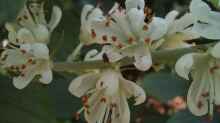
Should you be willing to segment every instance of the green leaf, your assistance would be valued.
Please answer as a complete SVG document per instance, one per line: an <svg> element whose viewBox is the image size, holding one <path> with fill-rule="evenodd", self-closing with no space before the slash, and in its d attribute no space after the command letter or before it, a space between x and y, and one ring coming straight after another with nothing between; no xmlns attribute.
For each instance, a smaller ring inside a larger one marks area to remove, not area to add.
<svg viewBox="0 0 220 123"><path fill-rule="evenodd" d="M210 1L215 7L219 8L220 6L220 1L218 0L210 0Z"/></svg>
<svg viewBox="0 0 220 123"><path fill-rule="evenodd" d="M54 79L52 83L50 84L49 88L50 94L53 99L53 100L55 103L55 107L54 107L56 111L56 115L58 119L60 119L69 120L73 118L75 112L76 113L82 106L81 99L76 97L72 95L71 94L68 90L69 85L72 80L76 76L62 73L62 75L60 74L55 73L54 75Z"/></svg>
<svg viewBox="0 0 220 123"><path fill-rule="evenodd" d="M8 21L14 21L18 13L22 7L23 7L26 0L0 0L0 26L3 22Z"/></svg>
<svg viewBox="0 0 220 123"><path fill-rule="evenodd" d="M53 103L48 94L48 88L43 86L37 82L32 82L29 86L22 90L19 90L14 87L11 81L6 78L1 76L0 79L0 123L56 123L56 120Z"/></svg>
<svg viewBox="0 0 220 123"><path fill-rule="evenodd" d="M173 73L167 70L164 70L156 73L152 73L148 74L148 72L144 77L143 86L147 93L147 94L155 97L159 100L165 103L170 100L177 96L182 96L186 95L188 88L188 87L190 83L185 80L182 79L177 76Z"/></svg>
<svg viewBox="0 0 220 123"><path fill-rule="evenodd" d="M208 117L203 116L205 117L199 117L195 116L190 112L187 110L185 110L183 111L178 112L167 121L167 123L219 123L220 119L219 115L217 112L211 121Z"/></svg>

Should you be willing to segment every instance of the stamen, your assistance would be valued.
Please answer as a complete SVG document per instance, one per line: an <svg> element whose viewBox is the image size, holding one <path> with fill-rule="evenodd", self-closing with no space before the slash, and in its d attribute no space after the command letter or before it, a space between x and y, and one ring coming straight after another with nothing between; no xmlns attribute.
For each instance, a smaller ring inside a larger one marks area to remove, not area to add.
<svg viewBox="0 0 220 123"><path fill-rule="evenodd" d="M212 74L214 74L215 70L220 68L219 67L219 65L218 67L217 65L209 69L209 72Z"/></svg>
<svg viewBox="0 0 220 123"><path fill-rule="evenodd" d="M149 44L151 40L150 39L150 38L147 38L143 41L148 44L148 42Z"/></svg>
<svg viewBox="0 0 220 123"><path fill-rule="evenodd" d="M121 44L119 44L118 47L118 48L122 49L120 48L123 48L123 45Z"/></svg>
<svg viewBox="0 0 220 123"><path fill-rule="evenodd" d="M200 100L197 105L198 108L201 109L203 105L203 104Z"/></svg>
<svg viewBox="0 0 220 123"><path fill-rule="evenodd" d="M102 97L100 101L103 103L106 103L107 100L106 97Z"/></svg>
<svg viewBox="0 0 220 123"><path fill-rule="evenodd" d="M209 96L209 92L206 92L202 94L202 97L208 97Z"/></svg>
<svg viewBox="0 0 220 123"><path fill-rule="evenodd" d="M94 29L91 29L91 34L92 38L96 38L96 33Z"/></svg>
<svg viewBox="0 0 220 123"><path fill-rule="evenodd" d="M148 30L148 26L146 25L144 25L143 28L144 31L147 31Z"/></svg>
<svg viewBox="0 0 220 123"><path fill-rule="evenodd" d="M24 63L21 67L22 71L23 70L27 67L26 66Z"/></svg>
<svg viewBox="0 0 220 123"><path fill-rule="evenodd" d="M103 41L106 42L108 41L108 39L107 35L103 35L102 38Z"/></svg>
<svg viewBox="0 0 220 123"><path fill-rule="evenodd" d="M134 40L132 37L129 37L128 42L130 44L132 44Z"/></svg>
<svg viewBox="0 0 220 123"><path fill-rule="evenodd" d="M111 37L113 42L116 42L117 41L117 37L113 36Z"/></svg>

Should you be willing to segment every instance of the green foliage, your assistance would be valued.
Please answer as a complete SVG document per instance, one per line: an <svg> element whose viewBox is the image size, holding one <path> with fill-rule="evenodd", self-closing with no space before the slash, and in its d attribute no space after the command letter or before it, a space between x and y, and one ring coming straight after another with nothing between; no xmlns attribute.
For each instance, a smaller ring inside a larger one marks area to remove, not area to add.
<svg viewBox="0 0 220 123"><path fill-rule="evenodd" d="M187 110L182 111L178 112L167 121L167 123L219 123L220 119L219 120L219 115L217 112L215 115L213 118L214 119L209 119L211 118L207 116L201 117L197 117L192 114Z"/></svg>
<svg viewBox="0 0 220 123"><path fill-rule="evenodd" d="M147 95L151 95L161 101L165 103L170 100L177 96L182 96L186 95L187 91L187 89L190 83L185 80L184 80L180 78L170 71L168 70L165 70L155 73L146 74L144 77L143 86L147 93Z"/></svg>
<svg viewBox="0 0 220 123"><path fill-rule="evenodd" d="M23 6L25 2L25 0L0 0L0 26L3 22L8 21L14 21L15 17L16 19L17 14Z"/></svg>
<svg viewBox="0 0 220 123"><path fill-rule="evenodd" d="M48 93L48 88L39 84L36 81L31 83L31 85L21 91L22 90L17 90L12 84L11 80L1 76L0 83L0 122L3 123L56 123L56 117L54 111L54 105Z"/></svg>

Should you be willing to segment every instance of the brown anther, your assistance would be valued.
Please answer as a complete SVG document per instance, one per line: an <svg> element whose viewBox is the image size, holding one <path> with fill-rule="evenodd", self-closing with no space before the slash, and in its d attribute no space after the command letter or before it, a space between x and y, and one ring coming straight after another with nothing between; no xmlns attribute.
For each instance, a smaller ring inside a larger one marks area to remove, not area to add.
<svg viewBox="0 0 220 123"><path fill-rule="evenodd" d="M86 112L89 116L90 112L88 109Z"/></svg>
<svg viewBox="0 0 220 123"><path fill-rule="evenodd" d="M134 40L132 37L129 37L128 42L130 44L132 44Z"/></svg>
<svg viewBox="0 0 220 123"><path fill-rule="evenodd" d="M100 83L101 88L104 84L104 82L100 82Z"/></svg>
<svg viewBox="0 0 220 123"><path fill-rule="evenodd" d="M150 39L150 38L147 38L143 41L148 44L148 42L149 44L151 40Z"/></svg>
<svg viewBox="0 0 220 123"><path fill-rule="evenodd" d="M26 65L24 63L21 67L21 69L25 69L26 67Z"/></svg>
<svg viewBox="0 0 220 123"><path fill-rule="evenodd" d="M203 105L203 104L200 100L197 105L198 108L201 109Z"/></svg>
<svg viewBox="0 0 220 123"><path fill-rule="evenodd" d="M29 63L33 63L33 59L29 59L28 62Z"/></svg>
<svg viewBox="0 0 220 123"><path fill-rule="evenodd" d="M25 77L25 74L21 73L23 74L20 74L21 77Z"/></svg>
<svg viewBox="0 0 220 123"><path fill-rule="evenodd" d="M19 43L19 39L16 38L16 43Z"/></svg>
<svg viewBox="0 0 220 123"><path fill-rule="evenodd" d="M106 42L108 41L108 39L107 35L103 35L102 38L103 41Z"/></svg>
<svg viewBox="0 0 220 123"><path fill-rule="evenodd" d="M102 97L100 101L103 103L106 103L107 100L106 97Z"/></svg>
<svg viewBox="0 0 220 123"><path fill-rule="evenodd" d="M204 92L206 93L202 93L202 97L208 97L209 96L209 92Z"/></svg>
<svg viewBox="0 0 220 123"><path fill-rule="evenodd" d="M105 24L106 27L109 27L110 25L110 20L108 20Z"/></svg>
<svg viewBox="0 0 220 123"><path fill-rule="evenodd" d="M116 108L117 106L117 104L113 103L111 104L111 108Z"/></svg>
<svg viewBox="0 0 220 123"><path fill-rule="evenodd" d="M83 104L86 104L88 101L88 96L83 96L82 99L81 99Z"/></svg>
<svg viewBox="0 0 220 123"><path fill-rule="evenodd" d="M116 42L117 41L117 37L113 36L111 37L113 42Z"/></svg>
<svg viewBox="0 0 220 123"><path fill-rule="evenodd" d="M144 31L147 31L148 30L148 26L146 25L144 25L143 28Z"/></svg>
<svg viewBox="0 0 220 123"><path fill-rule="evenodd" d="M87 110L90 106L88 104L84 104L84 106Z"/></svg>
<svg viewBox="0 0 220 123"><path fill-rule="evenodd" d="M79 120L80 118L80 113L78 111L77 114L76 112L74 116L75 120Z"/></svg>
<svg viewBox="0 0 220 123"><path fill-rule="evenodd" d="M96 38L96 33L94 29L91 29L91 34L92 38Z"/></svg>
<svg viewBox="0 0 220 123"><path fill-rule="evenodd" d="M119 44L118 47L118 48L122 49L120 48L123 48L123 45L121 44Z"/></svg>
<svg viewBox="0 0 220 123"><path fill-rule="evenodd" d="M13 69L11 70L16 69L16 67L12 65L11 67L10 65L10 69Z"/></svg>
<svg viewBox="0 0 220 123"><path fill-rule="evenodd" d="M26 50L22 49L21 51L24 55L26 52Z"/></svg>
<svg viewBox="0 0 220 123"><path fill-rule="evenodd" d="M17 20L17 21L21 22L19 21L22 21L22 18L20 17L18 17Z"/></svg>
<svg viewBox="0 0 220 123"><path fill-rule="evenodd" d="M216 66L213 67L209 69L209 70L212 75L215 71L215 70L219 68L220 67L216 65Z"/></svg>
<svg viewBox="0 0 220 123"><path fill-rule="evenodd" d="M29 17L25 15L23 16L25 20L29 19L27 18Z"/></svg>

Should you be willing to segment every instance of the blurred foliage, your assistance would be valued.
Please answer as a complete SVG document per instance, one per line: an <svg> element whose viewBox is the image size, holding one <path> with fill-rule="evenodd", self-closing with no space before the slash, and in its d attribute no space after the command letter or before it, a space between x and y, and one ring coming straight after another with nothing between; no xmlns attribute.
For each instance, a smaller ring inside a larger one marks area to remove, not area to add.
<svg viewBox="0 0 220 123"><path fill-rule="evenodd" d="M64 73L54 73L54 81L48 86L43 86L34 82L27 88L21 91L19 91L13 87L11 80L5 77L0 76L0 123L80 123L84 121L76 121L73 117L75 112L81 107L80 100L71 95L68 91L68 86L72 80L76 75ZM53 33L49 46L53 61L65 61L67 57L79 43L80 19L80 15L83 5L87 4L91 4L95 5L100 4L101 8L106 12L111 8L115 1L115 0L45 0L46 2L48 12L50 13L52 4L60 6L63 12L63 16L61 22ZM190 83L178 77L168 69L160 72L146 74L142 83L148 95L151 95L163 103L167 103L167 101L177 96L182 96L186 95L188 87ZM165 123L168 119L168 123L203 123L199 117L195 117L187 111L177 113L173 116L162 115L152 109L146 109L145 104L137 107L132 107L132 123ZM17 14L24 4L24 0L0 0L0 38L1 40L7 36L7 33L4 28L4 22L9 21L13 21L16 17ZM190 0L147 0L147 5L151 7L157 16L164 16L173 9L176 9L182 12L188 11L186 6ZM84 54L91 48L85 47L82 54ZM124 0L117 0L120 3L124 3ZM100 46L96 46L91 47L100 49Z"/></svg>

